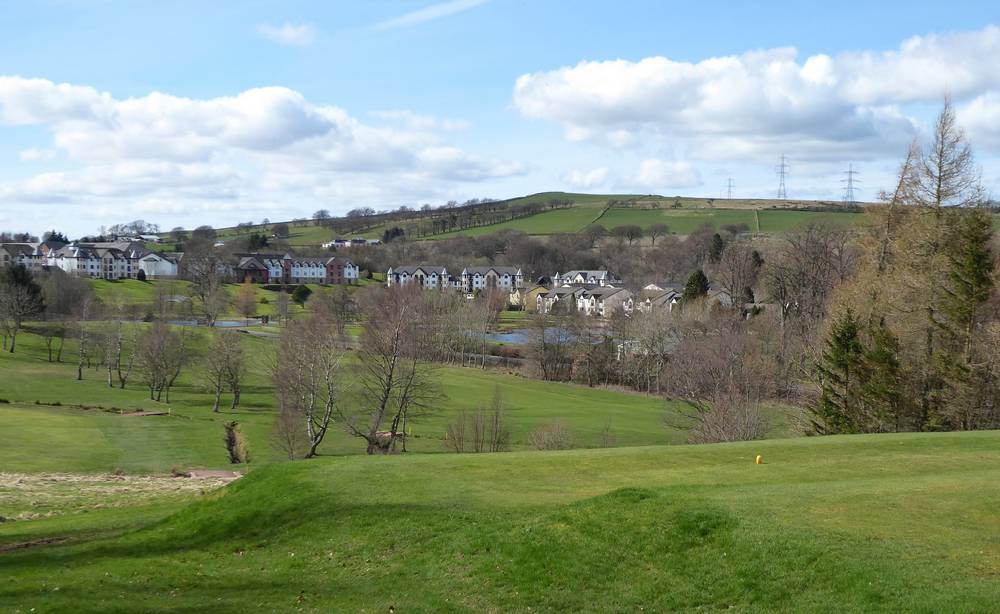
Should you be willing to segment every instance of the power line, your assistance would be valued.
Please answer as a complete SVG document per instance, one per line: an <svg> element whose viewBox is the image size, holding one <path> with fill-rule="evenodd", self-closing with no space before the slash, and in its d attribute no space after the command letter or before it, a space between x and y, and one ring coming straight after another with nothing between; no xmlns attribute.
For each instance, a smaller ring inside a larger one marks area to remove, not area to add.
<svg viewBox="0 0 1000 614"><path fill-rule="evenodd" d="M733 191L734 183L732 177L729 177L727 181L727 199L731 200L733 197Z"/></svg>
<svg viewBox="0 0 1000 614"><path fill-rule="evenodd" d="M856 192L857 184L862 183L855 177L861 173L853 169L853 163L849 163L849 166L847 170L843 172L844 178L840 180L844 185L843 201L850 205L856 205Z"/></svg>
<svg viewBox="0 0 1000 614"><path fill-rule="evenodd" d="M786 182L786 176L790 168L790 167L787 163L786 155L782 154L779 159L779 163L775 168L777 174L779 178L779 185L777 195L777 199L787 199Z"/></svg>

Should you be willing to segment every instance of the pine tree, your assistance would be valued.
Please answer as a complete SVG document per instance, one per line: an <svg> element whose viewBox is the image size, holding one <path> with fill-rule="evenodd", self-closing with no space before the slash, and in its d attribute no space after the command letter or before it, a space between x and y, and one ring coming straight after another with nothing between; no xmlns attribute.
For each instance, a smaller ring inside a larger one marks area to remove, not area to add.
<svg viewBox="0 0 1000 614"><path fill-rule="evenodd" d="M863 358L865 350L860 337L861 327L852 310L848 310L834 322L826 341L826 348L817 367L821 389L820 399L812 408L814 430L820 434L843 433L856 433L862 430L862 406L860 390L863 384Z"/></svg>
<svg viewBox="0 0 1000 614"><path fill-rule="evenodd" d="M861 391L870 414L870 421L863 430L869 431L906 431L909 414L908 397L906 387L906 376L899 360L900 347L898 337L883 323L879 323L870 332L870 343L864 353L865 381Z"/></svg>
<svg viewBox="0 0 1000 614"><path fill-rule="evenodd" d="M993 231L991 215L983 208L956 210L950 214L955 218L951 226L946 250L948 266L948 283L942 290L941 311L945 317L939 326L948 342L944 352L938 354L938 362L949 392L941 409L934 417L934 426L952 429L975 429L987 398L988 378L982 372L988 357L981 356L976 350L985 316L984 307L991 295L993 288L994 257L990 245Z"/></svg>
<svg viewBox="0 0 1000 614"><path fill-rule="evenodd" d="M687 302L701 298L707 295L709 288L709 280L700 268L691 273L685 285L682 297L682 302Z"/></svg>

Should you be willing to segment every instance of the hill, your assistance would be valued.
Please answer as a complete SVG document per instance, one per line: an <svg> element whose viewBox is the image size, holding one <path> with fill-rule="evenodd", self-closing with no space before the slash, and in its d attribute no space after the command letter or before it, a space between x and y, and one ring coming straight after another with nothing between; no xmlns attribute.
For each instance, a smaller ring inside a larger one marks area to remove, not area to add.
<svg viewBox="0 0 1000 614"><path fill-rule="evenodd" d="M432 455L373 458L353 457L271 465L189 505L173 500L126 509L91 509L84 513L0 525L1 602L13 611L197 611L209 604L217 611L513 612L734 610L739 611L864 611L987 612L1000 600L999 432L972 433L845 436L731 444L484 455ZM762 453L765 465L752 463Z"/></svg>
<svg viewBox="0 0 1000 614"><path fill-rule="evenodd" d="M759 199L717 199L692 197L624 194L592 194L557 192L544 192L526 196L431 210L403 210L360 217L290 221L287 242L291 247L316 247L335 238L359 237L380 238L387 229L401 229L411 241L464 235L473 236L505 230L515 230L535 235L578 232L592 223L599 223L609 228L624 224L638 224L645 228L656 223L666 223L674 234L686 234L706 223L719 227L728 224L745 224L753 233L782 233L806 220L821 217L826 220L846 224L859 223L862 217L858 208L846 207L843 203L828 201ZM220 240L227 241L252 232L271 233L275 224L245 224L217 230Z"/></svg>

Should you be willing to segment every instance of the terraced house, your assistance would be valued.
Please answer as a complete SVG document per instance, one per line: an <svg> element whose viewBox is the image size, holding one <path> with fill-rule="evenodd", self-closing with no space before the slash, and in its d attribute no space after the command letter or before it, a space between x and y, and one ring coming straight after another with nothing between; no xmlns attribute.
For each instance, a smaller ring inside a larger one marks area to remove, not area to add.
<svg viewBox="0 0 1000 614"><path fill-rule="evenodd" d="M237 254L239 261L234 268L234 277L241 282L281 284L348 284L357 282L360 268L348 259L334 257L323 259L295 258L289 254L279 255L245 254Z"/></svg>
<svg viewBox="0 0 1000 614"><path fill-rule="evenodd" d="M521 269L514 267L466 267L461 274L462 289L469 294L488 289L497 289L509 292L516 289L523 287L523 275Z"/></svg>
<svg viewBox="0 0 1000 614"><path fill-rule="evenodd" d="M553 284L557 286L577 285L582 284L602 286L616 286L621 284L622 280L612 273L606 270L572 270L562 274L557 272L552 278Z"/></svg>
<svg viewBox="0 0 1000 614"><path fill-rule="evenodd" d="M390 287L397 286L407 286L414 284L424 289L462 289L462 284L461 280L448 273L446 267L434 265L415 265L411 266L390 267L386 274L386 285Z"/></svg>

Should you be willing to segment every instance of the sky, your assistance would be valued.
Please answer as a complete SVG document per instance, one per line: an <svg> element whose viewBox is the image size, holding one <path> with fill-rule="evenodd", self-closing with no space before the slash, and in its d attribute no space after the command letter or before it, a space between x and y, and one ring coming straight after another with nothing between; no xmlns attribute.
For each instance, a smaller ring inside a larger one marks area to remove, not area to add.
<svg viewBox="0 0 1000 614"><path fill-rule="evenodd" d="M338 214L362 206L385 209L482 197L503 198L549 190L724 197L731 178L734 197L774 197L778 156L787 156L789 198L841 199L848 164L858 171L858 199L871 199L888 186L910 141L925 138L945 95L951 96L991 192L1000 195L1000 13L996 2L725 2L498 0L429 0L184 2L89 0L0 0L0 230L41 232L53 228L75 236L139 218L170 228L307 217L321 207Z"/></svg>

